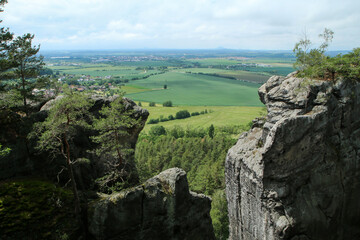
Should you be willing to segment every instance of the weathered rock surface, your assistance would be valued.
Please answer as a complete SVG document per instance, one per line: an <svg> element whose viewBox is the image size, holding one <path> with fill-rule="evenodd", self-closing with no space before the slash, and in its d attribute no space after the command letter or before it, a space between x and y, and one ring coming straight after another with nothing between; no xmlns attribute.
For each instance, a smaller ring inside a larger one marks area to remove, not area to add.
<svg viewBox="0 0 360 240"><path fill-rule="evenodd" d="M177 239L182 240L187 239L191 240L210 239L215 239L210 216L211 200L204 195L189 192L188 184L185 172L178 168L171 168L146 181L143 185L110 195L103 196L98 200L94 201L89 207L89 231L95 239L102 240L129 239L127 240L142 239Z"/></svg>
<svg viewBox="0 0 360 240"><path fill-rule="evenodd" d="M334 85L330 82L299 79L290 74L287 78L272 76L259 90L261 101L267 106L268 114L264 122L258 121L251 130L240 137L236 145L229 150L226 161L226 188L230 225L230 239L291 239L295 240L320 239L360 239L360 83L339 82Z"/></svg>

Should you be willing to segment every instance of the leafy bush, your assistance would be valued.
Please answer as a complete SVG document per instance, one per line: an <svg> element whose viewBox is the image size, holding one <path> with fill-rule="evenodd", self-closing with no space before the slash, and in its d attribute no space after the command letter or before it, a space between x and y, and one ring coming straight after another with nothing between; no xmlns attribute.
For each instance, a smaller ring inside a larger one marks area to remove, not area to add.
<svg viewBox="0 0 360 240"><path fill-rule="evenodd" d="M167 118L160 118L159 121L161 122L165 122L170 120Z"/></svg>
<svg viewBox="0 0 360 240"><path fill-rule="evenodd" d="M164 127L162 126L154 126L150 129L149 134L149 135L153 136L157 136L166 135L166 131Z"/></svg>
<svg viewBox="0 0 360 240"><path fill-rule="evenodd" d="M170 120L175 120L175 119L173 115L169 115L168 118Z"/></svg>
<svg viewBox="0 0 360 240"><path fill-rule="evenodd" d="M326 50L333 37L333 32L330 30L325 28L324 33L319 35L324 41L319 48L309 49L311 42L306 35L296 44L293 50L297 59L293 67L299 71L298 76L303 77L307 77L319 79L335 81L340 79L344 79L354 81L360 81L360 48L356 48L350 53L343 55L340 54L334 57L330 57L325 55Z"/></svg>
<svg viewBox="0 0 360 240"><path fill-rule="evenodd" d="M190 114L192 115L190 116L196 116L201 114L198 112L194 112Z"/></svg>
<svg viewBox="0 0 360 240"><path fill-rule="evenodd" d="M163 107L172 107L173 106L171 101L167 101L163 103Z"/></svg>
<svg viewBox="0 0 360 240"><path fill-rule="evenodd" d="M182 110L178 112L177 111L175 118L178 119L183 119L191 117L190 116L190 112L189 114L188 110Z"/></svg>
<svg viewBox="0 0 360 240"><path fill-rule="evenodd" d="M157 124L159 121L159 119L150 119L148 122L148 124Z"/></svg>
<svg viewBox="0 0 360 240"><path fill-rule="evenodd" d="M155 102L150 102L149 105L151 107L155 107L156 106Z"/></svg>

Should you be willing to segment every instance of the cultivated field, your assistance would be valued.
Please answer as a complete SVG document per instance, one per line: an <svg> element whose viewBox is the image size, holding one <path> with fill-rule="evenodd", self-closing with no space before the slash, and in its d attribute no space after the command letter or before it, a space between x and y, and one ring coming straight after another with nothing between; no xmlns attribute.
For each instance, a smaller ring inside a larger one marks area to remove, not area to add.
<svg viewBox="0 0 360 240"><path fill-rule="evenodd" d="M152 76L146 79L139 80L132 82L139 86L154 90L151 91L127 94L128 97L138 101L152 101L157 103L161 103L170 100L176 105L210 106L262 106L257 94L257 89L261 86L258 84L212 76L204 75L169 72L168 73ZM167 85L167 89L163 89L163 85Z"/></svg>

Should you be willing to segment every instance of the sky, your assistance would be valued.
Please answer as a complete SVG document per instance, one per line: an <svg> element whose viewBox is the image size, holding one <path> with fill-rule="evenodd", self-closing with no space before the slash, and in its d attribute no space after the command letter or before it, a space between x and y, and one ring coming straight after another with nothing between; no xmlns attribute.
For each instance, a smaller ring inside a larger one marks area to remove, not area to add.
<svg viewBox="0 0 360 240"><path fill-rule="evenodd" d="M7 27L18 36L29 32L35 34L35 44L41 44L41 50L77 50L154 49L208 49L217 48L267 50L291 50L296 42L306 34L316 48L320 43L319 34L323 32L324 28L329 28L334 31L334 38L328 50L349 50L360 46L360 0L354 0L215 0L60 0L8 0L4 12L0 13L1 25Z"/></svg>

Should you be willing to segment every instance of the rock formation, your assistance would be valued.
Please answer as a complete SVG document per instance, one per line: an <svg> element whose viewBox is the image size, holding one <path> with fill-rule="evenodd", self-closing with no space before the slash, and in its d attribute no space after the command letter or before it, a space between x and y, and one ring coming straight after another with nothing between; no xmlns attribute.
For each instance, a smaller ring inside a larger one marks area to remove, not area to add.
<svg viewBox="0 0 360 240"><path fill-rule="evenodd" d="M110 195L103 196L93 202L89 207L89 231L97 240L125 239L131 240L142 239L160 239L199 240L204 239L208 240L215 239L210 216L211 200L204 195L189 192L188 184L185 172L178 168L171 168L148 180L142 185Z"/></svg>
<svg viewBox="0 0 360 240"><path fill-rule="evenodd" d="M261 101L267 106L268 114L265 120L256 120L252 129L241 136L235 146L230 149L227 156L225 169L226 185L230 225L230 239L290 239L295 240L320 239L360 239L360 84L341 81L336 83L295 78L292 73L286 77L272 76L259 90Z"/></svg>
<svg viewBox="0 0 360 240"><path fill-rule="evenodd" d="M185 172L177 168L167 170L152 178L141 185L108 195L98 187L94 186L98 179L105 181L107 176L111 174L111 180L117 183L125 183L132 186L139 184L135 167L130 164L133 160L134 154L129 154L125 160L129 163L118 172L113 168L108 168L107 159L99 157L88 151L94 148L94 144L90 140L90 136L94 136L98 132L78 127L72 143L76 146L73 150L72 155L77 161L75 168L75 176L81 197L83 210L82 219L91 236L85 236L85 238L102 240L123 239L180 239L200 239L215 239L214 233L210 216L211 200L204 195L190 192ZM53 99L45 104L40 111L28 117L21 117L16 113L4 110L0 111L0 140L13 150L9 155L0 159L0 180L25 176L46 178L57 182L56 178L62 176L60 170L64 162L63 156L57 156L53 159L49 157L49 153L36 151L36 140L28 140L26 136L34 123L44 121L48 115L48 111L57 99ZM133 119L141 119L140 124L132 128L127 128L129 135L124 141L133 148L149 114L147 110L140 108L132 100L124 98L125 111L131 110ZM95 102L89 111L90 116L98 117L102 106L110 104L113 99L92 97ZM28 236L28 230L17 226L16 231L12 231L3 239L13 239L17 236ZM76 231L76 225L68 229L70 239L77 239L81 233ZM117 182L111 173L117 176L124 172L128 173L124 182ZM37 216L39 208L30 213L26 212L26 214ZM67 173L63 173L65 184L68 180ZM71 213L66 216L75 221ZM109 186L113 182L104 182L104 185ZM57 203L62 204L61 200L57 198ZM51 202L45 202L45 208ZM56 221L64 221L64 219L56 219ZM38 238L30 233L30 237ZM40 226L43 219L39 219ZM91 124L91 118L87 119ZM125 168L130 165L130 169Z"/></svg>

